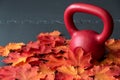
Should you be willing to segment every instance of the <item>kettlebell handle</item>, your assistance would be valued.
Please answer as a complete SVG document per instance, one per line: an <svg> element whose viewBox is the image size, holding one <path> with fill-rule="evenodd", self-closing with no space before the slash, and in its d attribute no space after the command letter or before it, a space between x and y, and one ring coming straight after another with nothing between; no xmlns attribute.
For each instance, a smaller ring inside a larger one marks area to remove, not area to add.
<svg viewBox="0 0 120 80"><path fill-rule="evenodd" d="M99 33L97 37L98 41L102 43L106 41L106 39L108 39L112 33L113 29L113 21L111 16L106 10L102 8L91 4L79 3L75 3L73 4L72 4L66 8L65 12L64 13L64 19L65 25L67 29L71 36L72 36L74 32L78 31L78 30L75 26L74 22L73 21L73 17L74 13L79 12L91 14L96 16L100 18L103 22L104 27L102 32L100 34Z"/></svg>

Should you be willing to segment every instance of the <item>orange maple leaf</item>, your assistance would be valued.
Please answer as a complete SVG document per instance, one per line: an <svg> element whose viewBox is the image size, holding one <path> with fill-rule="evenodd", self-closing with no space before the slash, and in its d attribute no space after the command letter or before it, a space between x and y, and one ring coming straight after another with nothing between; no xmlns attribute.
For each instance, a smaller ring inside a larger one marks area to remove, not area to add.
<svg viewBox="0 0 120 80"><path fill-rule="evenodd" d="M109 51L112 51L110 50L115 51L116 51L120 50L120 40L110 39L106 41L105 44Z"/></svg>
<svg viewBox="0 0 120 80"><path fill-rule="evenodd" d="M77 67L80 67L84 69L88 68L92 66L91 61L92 58L90 53L84 54L84 50L83 52L82 48L77 48L75 53L71 52L70 51L68 55L70 60L71 60L71 64Z"/></svg>

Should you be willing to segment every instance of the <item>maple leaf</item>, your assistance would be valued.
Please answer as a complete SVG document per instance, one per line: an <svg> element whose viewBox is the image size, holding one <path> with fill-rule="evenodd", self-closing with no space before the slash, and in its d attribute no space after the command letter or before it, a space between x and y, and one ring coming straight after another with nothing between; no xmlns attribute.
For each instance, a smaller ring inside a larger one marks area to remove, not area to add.
<svg viewBox="0 0 120 80"><path fill-rule="evenodd" d="M9 43L6 47L10 50L15 50L19 49L24 45L26 44L22 43Z"/></svg>
<svg viewBox="0 0 120 80"><path fill-rule="evenodd" d="M9 56L4 59L3 58L3 62L8 63L6 64L11 63L12 65L13 66L14 66L21 63L25 63L28 57L28 55L21 55L23 54L16 52L12 52L14 53L10 53ZM30 54L29 55L30 57Z"/></svg>
<svg viewBox="0 0 120 80"><path fill-rule="evenodd" d="M72 65L80 67L86 69L92 66L91 62L90 62L92 58L91 59L91 54L89 53L84 54L84 50L83 52L82 48L77 48L75 53L69 52L69 58L71 59L71 63Z"/></svg>
<svg viewBox="0 0 120 80"><path fill-rule="evenodd" d="M43 44L43 43L38 40L34 42L32 42L32 41L27 44L26 43L25 51L29 52L33 54L37 54L35 53L40 54L41 54L45 53L43 54L51 52L51 49L52 47L48 45Z"/></svg>
<svg viewBox="0 0 120 80"><path fill-rule="evenodd" d="M116 51L120 50L120 40L110 39L106 41L105 44L109 51L112 50L112 51Z"/></svg>
<svg viewBox="0 0 120 80"><path fill-rule="evenodd" d="M38 40L39 40L41 44L47 44L45 45L51 44L55 44L53 43L55 38L55 37L52 36L46 33L47 34L42 34L42 32L39 36L38 34Z"/></svg>
<svg viewBox="0 0 120 80"><path fill-rule="evenodd" d="M37 36L39 37L40 36L47 36L45 35L49 36L48 35L55 37L59 37L61 33L59 31L55 30L55 31L49 33L45 32L47 33L41 33Z"/></svg>
<svg viewBox="0 0 120 80"><path fill-rule="evenodd" d="M107 41L106 42L106 46L108 50L108 52L109 52L107 56L106 56L108 60L110 60L114 62L116 62L116 64L120 64L120 58L119 60L120 56L120 40L110 39Z"/></svg>
<svg viewBox="0 0 120 80"><path fill-rule="evenodd" d="M55 31L49 33L50 35L56 37L60 36L61 33L59 31L55 30Z"/></svg>
<svg viewBox="0 0 120 80"><path fill-rule="evenodd" d="M78 75L74 78L77 80L77 79L80 80L78 79L83 80L94 80L94 70L93 72L92 68L86 70L83 68L78 67L77 69Z"/></svg>
<svg viewBox="0 0 120 80"><path fill-rule="evenodd" d="M0 68L0 80L43 80L41 79L46 80L54 80L54 76L55 76L53 71L52 71L48 68L44 67L46 66L41 66L41 68L40 68L36 66L32 67L31 65L27 64L22 64L24 65L16 66L7 66Z"/></svg>
<svg viewBox="0 0 120 80"><path fill-rule="evenodd" d="M40 42L39 41L35 41L35 42L30 41L27 45L26 43L26 48L28 52L30 49L39 49Z"/></svg>
<svg viewBox="0 0 120 80"><path fill-rule="evenodd" d="M109 70L109 66L107 67L102 68L104 69L100 68L100 66L98 66L98 70L99 68L100 70L96 72L95 76L95 80L115 80L113 78L115 77L111 76L110 76L106 74Z"/></svg>
<svg viewBox="0 0 120 80"><path fill-rule="evenodd" d="M40 78L46 80L54 80L55 78L55 70L52 70L47 66L43 64L44 65L40 65L39 67L40 71L39 69L41 75Z"/></svg>
<svg viewBox="0 0 120 80"><path fill-rule="evenodd" d="M44 79L45 80L55 80L55 76L52 74L47 75Z"/></svg>
<svg viewBox="0 0 120 80"><path fill-rule="evenodd" d="M72 75L65 74L60 72L57 72L55 76L55 80L74 80Z"/></svg>
<svg viewBox="0 0 120 80"><path fill-rule="evenodd" d="M38 74L39 70L39 68L37 66L33 67L32 68L29 64L26 64L18 66L16 68L16 79L21 80L40 80L40 75Z"/></svg>
<svg viewBox="0 0 120 80"><path fill-rule="evenodd" d="M120 74L120 67L119 67L115 65L116 66L94 66L95 74L95 75L94 79L97 80L117 80L117 76L118 78Z"/></svg>
<svg viewBox="0 0 120 80"><path fill-rule="evenodd" d="M59 53L61 51L65 52L69 49L68 48L67 46L58 46L53 49L55 53Z"/></svg>
<svg viewBox="0 0 120 80"><path fill-rule="evenodd" d="M10 43L4 47L0 47L0 55L3 56L8 56L8 55L10 52L10 50L16 50L21 49L22 46L26 44L23 43Z"/></svg>
<svg viewBox="0 0 120 80"><path fill-rule="evenodd" d="M66 42L64 37L60 36L56 38L55 39L55 46L61 46L66 45L66 46L68 45L64 42Z"/></svg>
<svg viewBox="0 0 120 80"><path fill-rule="evenodd" d="M66 66L62 66L57 68L57 71L62 73L75 76L76 74L77 76L77 70L73 67L75 66L71 66L70 65Z"/></svg>
<svg viewBox="0 0 120 80"><path fill-rule="evenodd" d="M40 45L40 51L37 53L42 54L44 54L42 53L46 54L50 53L52 51L52 47L48 45Z"/></svg>
<svg viewBox="0 0 120 80"><path fill-rule="evenodd" d="M3 66L5 67L0 67L0 80L14 80L15 78L16 72L15 68L14 68L11 66Z"/></svg>
<svg viewBox="0 0 120 80"><path fill-rule="evenodd" d="M57 68L56 70L60 73L66 75L70 75L67 77L72 77L72 80L93 80L93 77L92 76L94 75L92 70L90 69L85 70L84 68L77 67L69 65L65 65L67 66L62 66ZM63 77L65 76L60 75ZM58 75L58 77L59 77L59 76Z"/></svg>
<svg viewBox="0 0 120 80"><path fill-rule="evenodd" d="M120 65L120 51L118 49L117 51L113 52L115 51L112 51L108 53L107 52L106 58L100 63L103 64L106 65L104 64L108 65L106 64L111 65L113 64Z"/></svg>
<svg viewBox="0 0 120 80"><path fill-rule="evenodd" d="M68 57L69 51L70 50L68 46L58 46L52 49L52 52L53 50L55 54L53 55L56 57L63 57L67 59L70 57Z"/></svg>
<svg viewBox="0 0 120 80"><path fill-rule="evenodd" d="M0 56L8 56L8 55L10 51L10 50L5 47L2 47L1 45L0 50Z"/></svg>
<svg viewBox="0 0 120 80"><path fill-rule="evenodd" d="M50 45L51 47L60 46L58 45L63 45L65 41L65 38L61 36L59 36L60 34L60 32L56 31L49 33L40 33L38 36L38 40L39 40L41 44L48 45Z"/></svg>
<svg viewBox="0 0 120 80"><path fill-rule="evenodd" d="M47 64L46 65L50 67L52 69L56 68L60 66L68 65L68 61L67 63L66 59L62 58L64 57L60 58L56 58L52 55L51 55L47 58L45 59L49 61L45 63Z"/></svg>

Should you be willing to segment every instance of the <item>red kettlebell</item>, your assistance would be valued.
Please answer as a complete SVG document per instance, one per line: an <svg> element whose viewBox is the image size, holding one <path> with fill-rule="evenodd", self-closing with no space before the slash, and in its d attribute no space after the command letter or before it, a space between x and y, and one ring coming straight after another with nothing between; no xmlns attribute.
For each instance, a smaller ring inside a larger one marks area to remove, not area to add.
<svg viewBox="0 0 120 80"><path fill-rule="evenodd" d="M72 38L70 44L70 48L75 54L75 50L79 47L81 47L85 52L86 53L91 53L93 59L95 60L99 60L103 56L105 52L105 48L104 44L107 39L109 38L112 33L113 29L113 21L111 16L106 10L102 8L91 4L79 3L74 3L67 7L67 8L64 13L64 19L65 25ZM79 12L91 14L96 16L100 18L103 22L104 27L102 32L100 34L92 30L78 30L75 26L75 25L73 21L73 17L74 13L77 13L75 12Z"/></svg>

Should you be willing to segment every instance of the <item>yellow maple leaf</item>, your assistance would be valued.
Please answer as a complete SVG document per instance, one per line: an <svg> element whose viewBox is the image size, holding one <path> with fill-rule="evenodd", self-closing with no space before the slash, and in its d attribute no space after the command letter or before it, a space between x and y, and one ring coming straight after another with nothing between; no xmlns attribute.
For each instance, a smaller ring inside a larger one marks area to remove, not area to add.
<svg viewBox="0 0 120 80"><path fill-rule="evenodd" d="M100 63L106 65L104 64L108 64L109 65L113 63L119 65L120 63L120 56L119 58L116 54L118 53L115 52L113 53L108 53L105 60L104 60Z"/></svg>
<svg viewBox="0 0 120 80"><path fill-rule="evenodd" d="M51 79L50 80L54 80L55 77L55 71L54 70L52 70L47 66L43 64L43 65L41 65L39 66L39 70L40 71L38 75L39 76L39 79L42 79L45 78L45 77L48 78L48 77L51 77ZM46 76L47 76L47 77Z"/></svg>
<svg viewBox="0 0 120 80"><path fill-rule="evenodd" d="M27 57L22 57L18 58L14 63L13 61L12 66L16 66L18 64L23 62L24 64L26 61Z"/></svg>
<svg viewBox="0 0 120 80"><path fill-rule="evenodd" d="M96 75L94 80L116 80L113 76L109 76L105 74L107 73L100 73Z"/></svg>
<svg viewBox="0 0 120 80"><path fill-rule="evenodd" d="M104 67L104 68L99 70L95 75L95 76L94 80L116 80L114 76L113 76L111 72L108 71L110 71L110 67L108 66L109 67Z"/></svg>
<svg viewBox="0 0 120 80"><path fill-rule="evenodd" d="M110 39L106 41L105 44L107 48L108 52L107 56L106 54L106 58L103 62L102 60L102 64L112 64L110 63L120 64L120 54L119 56L120 50L120 40Z"/></svg>
<svg viewBox="0 0 120 80"><path fill-rule="evenodd" d="M58 71L66 74L73 75L73 76L77 75L77 70L73 67L75 66L71 66L70 65L66 66L62 66L57 68Z"/></svg>
<svg viewBox="0 0 120 80"><path fill-rule="evenodd" d="M4 47L1 46L0 49L0 55L3 56L8 56L8 55L10 51L11 50L15 50L19 49L24 45L26 44L23 43L10 43Z"/></svg>
<svg viewBox="0 0 120 80"><path fill-rule="evenodd" d="M16 50L22 48L20 47L26 44L23 43L10 43L5 47L8 48L10 50L11 49L12 50Z"/></svg>
<svg viewBox="0 0 120 80"><path fill-rule="evenodd" d="M52 36L56 37L60 35L61 33L58 31L56 30L54 31L50 33L48 33Z"/></svg>
<svg viewBox="0 0 120 80"><path fill-rule="evenodd" d="M48 33L41 33L37 36L50 36L48 35L55 37L59 37L59 36L61 33L59 31L55 30L55 31Z"/></svg>
<svg viewBox="0 0 120 80"><path fill-rule="evenodd" d="M1 45L0 50L0 55L3 56L8 56L8 55L10 51L5 47L2 47Z"/></svg>
<svg viewBox="0 0 120 80"><path fill-rule="evenodd" d="M120 49L120 40L110 39L106 41L105 44L108 49L109 50L116 51Z"/></svg>

